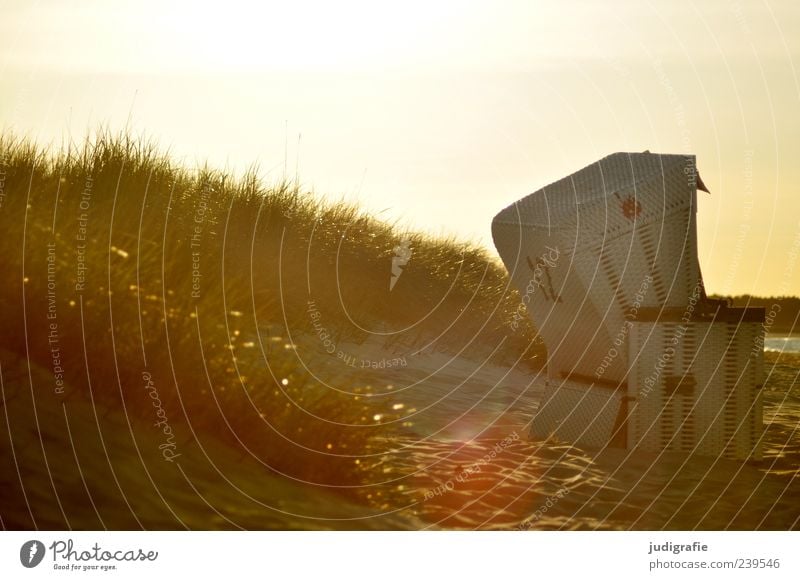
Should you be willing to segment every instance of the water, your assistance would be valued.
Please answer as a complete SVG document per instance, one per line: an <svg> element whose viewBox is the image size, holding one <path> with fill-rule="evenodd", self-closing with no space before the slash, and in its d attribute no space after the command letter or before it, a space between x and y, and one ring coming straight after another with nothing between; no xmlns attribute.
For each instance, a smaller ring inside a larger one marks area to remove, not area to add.
<svg viewBox="0 0 800 580"><path fill-rule="evenodd" d="M800 334L771 334L766 336L764 343L764 350L767 352L775 352L800 353Z"/></svg>

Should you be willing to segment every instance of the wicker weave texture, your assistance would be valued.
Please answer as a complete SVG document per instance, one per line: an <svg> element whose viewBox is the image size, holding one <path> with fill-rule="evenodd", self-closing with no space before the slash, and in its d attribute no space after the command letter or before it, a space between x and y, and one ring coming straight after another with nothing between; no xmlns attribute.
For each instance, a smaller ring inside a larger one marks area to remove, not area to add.
<svg viewBox="0 0 800 580"><path fill-rule="evenodd" d="M608 445L623 408L628 414L624 429L628 447L652 451L673 450L744 459L760 457L760 439L762 434L761 385L764 353L757 347L764 325L752 322L734 323L728 320L696 322L691 316L686 322L637 321L640 308L686 309L704 296L697 252L696 225L696 168L694 156L641 153L615 153L518 201L497 214L492 225L494 242L548 350L548 386L532 425L532 434L541 438L554 434L561 439L592 446Z"/></svg>
<svg viewBox="0 0 800 580"><path fill-rule="evenodd" d="M618 417L621 399L625 393L606 389L589 389L586 385L567 380L555 382L549 380L540 406L532 422L531 435L537 438L544 439L554 436L561 441L567 441L588 447L603 447L611 440Z"/></svg>
<svg viewBox="0 0 800 580"><path fill-rule="evenodd" d="M549 350L549 364L559 372L593 375L601 371L604 378L623 380L628 364L623 335L616 356L608 359L610 348L622 333L633 306L684 306L701 283L695 231L696 190L693 178L695 169L693 156L617 153L528 196L499 213L492 224L495 244Z"/></svg>
<svg viewBox="0 0 800 580"><path fill-rule="evenodd" d="M636 322L630 334L630 357L633 362L629 379L629 395L635 398L629 420L628 447L654 451L670 450L741 459L759 459L761 455L762 417L760 388L763 364L763 352L759 347L759 337L763 336L763 325L758 323L705 322L675 323Z"/></svg>

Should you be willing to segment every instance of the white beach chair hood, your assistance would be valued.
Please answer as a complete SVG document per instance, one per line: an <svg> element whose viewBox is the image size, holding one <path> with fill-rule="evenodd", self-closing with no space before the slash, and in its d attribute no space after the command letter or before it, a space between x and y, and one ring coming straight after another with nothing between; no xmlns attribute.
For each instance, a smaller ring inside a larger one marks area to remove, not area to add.
<svg viewBox="0 0 800 580"><path fill-rule="evenodd" d="M613 381L623 380L628 364L625 348L626 322L642 306L684 307L692 295L703 290L698 262L695 225L697 174L694 156L643 153L615 153L527 196L501 211L492 222L493 241L549 351L548 365L551 376L584 376Z"/></svg>

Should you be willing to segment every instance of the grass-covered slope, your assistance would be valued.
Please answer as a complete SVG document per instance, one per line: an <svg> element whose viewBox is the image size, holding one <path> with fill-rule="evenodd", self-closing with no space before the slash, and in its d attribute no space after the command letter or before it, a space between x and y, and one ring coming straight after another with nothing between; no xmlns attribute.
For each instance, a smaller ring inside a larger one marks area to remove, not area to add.
<svg viewBox="0 0 800 580"><path fill-rule="evenodd" d="M184 444L206 438L256 460L282 476L328 488L336 493L354 494L372 479L371 462L352 458L403 432L402 411L394 410L391 397L369 398L369 373L343 359L344 345L378 341L400 357L425 349L481 359L492 353L510 365L542 354L531 327L508 328L520 301L501 266L480 248L394 229L349 205L331 205L286 184L267 187L253 173L237 179L208 168L179 168L144 140L104 135L61 151L48 151L7 134L0 139L0 254L4 283L0 292L0 344L6 369L23 360L46 372L47 380L16 375L18 393L33 406L83 401L153 427L164 447L146 451L166 461ZM6 432L29 428L9 417ZM390 290L393 268L402 270ZM7 456L5 469L16 469Z"/></svg>

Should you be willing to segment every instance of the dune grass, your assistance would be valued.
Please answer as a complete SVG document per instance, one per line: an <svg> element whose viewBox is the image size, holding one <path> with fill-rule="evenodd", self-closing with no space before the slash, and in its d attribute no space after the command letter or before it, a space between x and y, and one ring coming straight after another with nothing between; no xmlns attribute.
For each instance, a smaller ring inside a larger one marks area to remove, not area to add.
<svg viewBox="0 0 800 580"><path fill-rule="evenodd" d="M403 424L387 396L371 400L367 375L338 363L324 344L357 344L386 334L383 343L404 354L423 348L481 358L496 349L504 362L526 361L543 352L530 325L511 331L508 324L520 300L499 263L481 248L397 229L350 205L325 203L287 183L266 186L254 172L237 178L206 167L194 170L177 166L150 141L103 133L80 144L52 152L8 134L0 137L0 258L5 282L0 293L1 347L55 373L50 391L40 385L40 397L91 397L100 404L152 421L152 391L156 392L177 439L207 436L225 440L241 454L253 454L281 473L323 485L355 487L369 479L369 462L355 462L353 455L375 448L388 432L402 431ZM410 248L411 256L391 292L389 283L397 246ZM312 345L316 349L309 358L299 345Z"/></svg>

